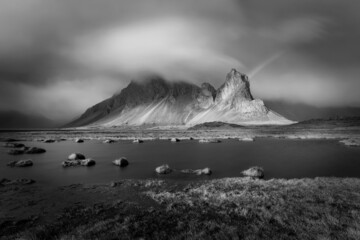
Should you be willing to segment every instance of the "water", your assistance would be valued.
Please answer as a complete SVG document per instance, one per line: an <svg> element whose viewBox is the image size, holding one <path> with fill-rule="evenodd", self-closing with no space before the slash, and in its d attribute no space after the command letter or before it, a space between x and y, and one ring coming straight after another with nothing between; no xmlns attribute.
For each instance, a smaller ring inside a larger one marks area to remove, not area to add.
<svg viewBox="0 0 360 240"><path fill-rule="evenodd" d="M30 178L36 180L39 184L54 185L66 185L76 183L106 183L113 180L124 179L164 178L178 180L191 180L241 176L240 172L252 166L260 166L265 168L265 178L298 178L323 176L350 177L360 177L360 148L353 148L344 146L333 140L295 140L264 138L259 138L254 142L242 142L235 140L225 140L220 143L203 144L190 140L173 143L164 140L146 141L141 144L134 144L129 141L122 141L112 144L105 144L100 141L94 140L83 143L76 143L68 141L54 143L24 142L27 146L34 146L44 148L48 151L44 154L12 156L5 152L9 149L0 147L0 178ZM172 169L195 169L210 167L214 173L210 176L197 176L181 173L177 171L169 175L159 176L153 171L156 167L163 164L169 164ZM92 167L81 167L63 168L61 164L71 152L79 152L96 160L97 164ZM33 159L34 166L26 168L11 168L6 166L6 162L21 159ZM122 157L126 157L131 164L127 167L122 169L112 164L112 160Z"/></svg>

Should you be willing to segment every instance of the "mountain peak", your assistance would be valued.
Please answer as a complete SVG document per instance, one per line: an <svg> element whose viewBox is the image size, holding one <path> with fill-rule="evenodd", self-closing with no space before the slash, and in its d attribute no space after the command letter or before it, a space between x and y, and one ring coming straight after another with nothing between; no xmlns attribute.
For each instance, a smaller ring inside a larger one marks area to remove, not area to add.
<svg viewBox="0 0 360 240"><path fill-rule="evenodd" d="M247 75L242 73L238 71L234 68L232 68L230 72L227 75L227 80L231 80L232 79L247 82L249 81Z"/></svg>
<svg viewBox="0 0 360 240"><path fill-rule="evenodd" d="M227 105L233 106L240 102L246 101L250 101L254 99L251 93L250 88L250 84L248 78L245 74L239 72L235 69L231 69L231 70L226 76L226 80L224 84L218 89L216 96L216 103L221 103Z"/></svg>

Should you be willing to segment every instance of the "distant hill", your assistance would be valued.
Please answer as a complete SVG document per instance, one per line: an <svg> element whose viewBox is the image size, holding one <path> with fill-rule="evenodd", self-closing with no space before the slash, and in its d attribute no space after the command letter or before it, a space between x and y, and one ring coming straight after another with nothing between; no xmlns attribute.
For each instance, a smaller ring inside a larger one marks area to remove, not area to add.
<svg viewBox="0 0 360 240"><path fill-rule="evenodd" d="M240 128L244 127L242 125L226 123L222 122L206 122L204 123L195 125L195 126L188 128L188 130L198 130L215 129L229 129L236 128Z"/></svg>
<svg viewBox="0 0 360 240"><path fill-rule="evenodd" d="M3 129L15 129L15 128L19 129L40 128L50 128L57 127L60 125L42 116L25 114L15 111L0 111L0 128Z"/></svg>
<svg viewBox="0 0 360 240"><path fill-rule="evenodd" d="M317 107L299 103L292 103L281 101L274 101L266 100L265 103L269 108L287 118L294 121L303 121L313 119L321 119L338 118L353 117L360 116L360 107Z"/></svg>

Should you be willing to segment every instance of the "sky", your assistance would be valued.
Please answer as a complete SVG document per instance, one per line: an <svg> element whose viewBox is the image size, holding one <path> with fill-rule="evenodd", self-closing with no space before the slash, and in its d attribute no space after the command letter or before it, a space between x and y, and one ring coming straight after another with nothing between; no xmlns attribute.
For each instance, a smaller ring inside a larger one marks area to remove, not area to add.
<svg viewBox="0 0 360 240"><path fill-rule="evenodd" d="M217 88L223 83L227 72L234 68L250 76L251 89L255 97L267 100L278 100L320 107L335 107L360 106L360 67L360 14L360 0L274 0L270 1L256 0L78 0L0 0L0 110L14 110L26 113L39 114L55 120L73 119L91 106L111 96L123 88L133 79L137 79L147 73L157 73L170 80L184 80L197 84L208 81Z"/></svg>

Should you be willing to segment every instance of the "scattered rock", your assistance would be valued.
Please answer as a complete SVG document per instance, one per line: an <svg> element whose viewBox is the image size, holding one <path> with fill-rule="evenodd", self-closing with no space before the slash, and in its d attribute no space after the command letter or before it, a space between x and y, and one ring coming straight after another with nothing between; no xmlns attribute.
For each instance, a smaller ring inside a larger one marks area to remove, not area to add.
<svg viewBox="0 0 360 240"><path fill-rule="evenodd" d="M178 142L181 141L177 138L171 138L171 142Z"/></svg>
<svg viewBox="0 0 360 240"><path fill-rule="evenodd" d="M360 146L360 139L352 138L354 139L346 139L339 141L341 143L347 146L358 146L356 147Z"/></svg>
<svg viewBox="0 0 360 240"><path fill-rule="evenodd" d="M30 154L36 154L45 153L46 151L45 149L34 147L32 147L30 148L26 150L25 149L25 153Z"/></svg>
<svg viewBox="0 0 360 240"><path fill-rule="evenodd" d="M94 160L90 158L87 158L89 159L80 160L80 164L83 166L92 166L96 164L95 160Z"/></svg>
<svg viewBox="0 0 360 240"><path fill-rule="evenodd" d="M42 142L47 143L53 143L56 141L53 139L46 139Z"/></svg>
<svg viewBox="0 0 360 240"><path fill-rule="evenodd" d="M62 162L62 166L64 167L81 166L92 166L96 164L95 160L88 158L90 159L76 160L67 160Z"/></svg>
<svg viewBox="0 0 360 240"><path fill-rule="evenodd" d="M117 159L113 161L113 164L120 167L125 167L129 164L128 160L124 157L119 158L121 159Z"/></svg>
<svg viewBox="0 0 360 240"><path fill-rule="evenodd" d="M25 145L21 143L8 142L6 143L2 146L9 148L20 148L25 147Z"/></svg>
<svg viewBox="0 0 360 240"><path fill-rule="evenodd" d="M248 137L242 137L244 138L239 138L239 141L252 142L254 141L254 138Z"/></svg>
<svg viewBox="0 0 360 240"><path fill-rule="evenodd" d="M12 149L7 152L7 153L11 155L18 155L26 153L25 152L25 150L21 149Z"/></svg>
<svg viewBox="0 0 360 240"><path fill-rule="evenodd" d="M13 142L20 141L22 140L10 138L6 138L2 140L5 142Z"/></svg>
<svg viewBox="0 0 360 240"><path fill-rule="evenodd" d="M264 178L264 172L263 168L255 166L256 167L252 167L244 171L242 171L242 173L243 175L248 177L257 178L261 179Z"/></svg>
<svg viewBox="0 0 360 240"><path fill-rule="evenodd" d="M8 180L10 179L2 178L4 179L0 180L0 185L26 185L30 184L35 183L35 181L31 179L22 178L13 180Z"/></svg>
<svg viewBox="0 0 360 240"><path fill-rule="evenodd" d="M110 187L115 187L119 184L118 183L113 181L110 183Z"/></svg>
<svg viewBox="0 0 360 240"><path fill-rule="evenodd" d="M106 139L108 140L103 141L103 143L107 143L108 144L116 142L115 141L111 139Z"/></svg>
<svg viewBox="0 0 360 240"><path fill-rule="evenodd" d="M63 161L62 164L63 167L69 167L76 166L80 165L80 160L65 160L67 161Z"/></svg>
<svg viewBox="0 0 360 240"><path fill-rule="evenodd" d="M137 139L133 140L133 143L143 143L144 141L140 139Z"/></svg>
<svg viewBox="0 0 360 240"><path fill-rule="evenodd" d="M7 163L7 166L14 167L25 167L32 166L33 164L32 160L30 159L25 160L13 161Z"/></svg>
<svg viewBox="0 0 360 240"><path fill-rule="evenodd" d="M159 174L167 174L172 172L172 169L168 166L170 165L165 164L165 165L160 166L155 169L155 171Z"/></svg>
<svg viewBox="0 0 360 240"><path fill-rule="evenodd" d="M68 160L83 160L87 158L83 155L84 154L79 153L73 153L68 156Z"/></svg>
<svg viewBox="0 0 360 240"><path fill-rule="evenodd" d="M196 171L194 172L198 175L211 175L212 173L211 169L209 168L205 168L203 169L194 170Z"/></svg>
<svg viewBox="0 0 360 240"><path fill-rule="evenodd" d="M79 143L83 143L85 141L82 139L78 138L74 140L76 141L74 142Z"/></svg>
<svg viewBox="0 0 360 240"><path fill-rule="evenodd" d="M199 143L220 143L221 141L217 139L201 139L200 138Z"/></svg>
<svg viewBox="0 0 360 240"><path fill-rule="evenodd" d="M212 173L211 169L209 168L205 168L203 169L199 169L195 170L189 169L181 170L182 173L187 173L199 175L211 175Z"/></svg>

